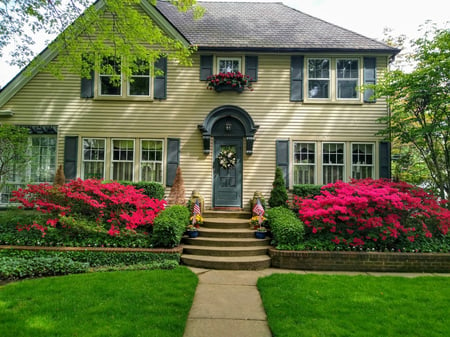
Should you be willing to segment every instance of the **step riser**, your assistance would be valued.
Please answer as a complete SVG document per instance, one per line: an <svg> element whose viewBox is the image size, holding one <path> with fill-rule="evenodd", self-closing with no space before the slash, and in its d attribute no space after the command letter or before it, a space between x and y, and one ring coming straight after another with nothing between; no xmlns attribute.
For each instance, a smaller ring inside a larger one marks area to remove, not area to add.
<svg viewBox="0 0 450 337"><path fill-rule="evenodd" d="M205 249L189 248L189 246L185 246L183 249L183 253L186 254L200 255L209 256L251 256L266 255L268 248L257 248L253 250L215 250L214 248L210 249Z"/></svg>
<svg viewBox="0 0 450 337"><path fill-rule="evenodd" d="M215 240L213 241L206 238L196 237L198 238L183 238L183 243L188 244L201 246L231 247L239 247L246 246L244 247L253 246L265 246L270 243L270 239L259 239L251 240L244 242L237 240L227 240L219 241Z"/></svg>
<svg viewBox="0 0 450 337"><path fill-rule="evenodd" d="M201 226L206 228L219 229L228 229L230 230L235 229L250 229L250 224L246 221L247 222L237 223L223 223L219 221L215 221L208 219L208 220L204 222Z"/></svg>
<svg viewBox="0 0 450 337"><path fill-rule="evenodd" d="M270 260L266 261L250 262L234 262L212 261L201 261L182 256L181 259L182 263L189 266L194 267L210 269L227 270L259 270L269 268L271 264Z"/></svg>
<svg viewBox="0 0 450 337"><path fill-rule="evenodd" d="M211 211L210 210L203 212L202 215L205 218L230 218L245 219L249 219L251 218L251 214L250 212L240 211L232 212L234 211Z"/></svg>
<svg viewBox="0 0 450 337"><path fill-rule="evenodd" d="M199 235L203 237L216 238L252 238L256 237L253 231L247 232L237 232L239 233L233 232L208 232L199 230Z"/></svg>

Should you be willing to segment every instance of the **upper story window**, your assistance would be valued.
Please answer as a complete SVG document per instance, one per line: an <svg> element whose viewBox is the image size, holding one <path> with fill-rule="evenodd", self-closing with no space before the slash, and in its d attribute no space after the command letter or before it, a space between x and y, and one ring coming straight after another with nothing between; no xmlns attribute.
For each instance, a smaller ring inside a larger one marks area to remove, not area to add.
<svg viewBox="0 0 450 337"><path fill-rule="evenodd" d="M148 62L140 60L135 63L135 69L132 74L128 82L128 96L150 96L151 77L150 74L150 66Z"/></svg>
<svg viewBox="0 0 450 337"><path fill-rule="evenodd" d="M336 75L337 99L355 99L359 98L359 93L357 89L359 85L359 63L357 59L337 59L336 64Z"/></svg>
<svg viewBox="0 0 450 337"><path fill-rule="evenodd" d="M313 59L308 59L308 98L330 98L330 60L326 58L315 58Z"/></svg>
<svg viewBox="0 0 450 337"><path fill-rule="evenodd" d="M99 83L100 87L99 91L100 95L109 96L122 96L122 85L121 66L121 62L120 58L114 57L104 57L101 62L101 70L99 75L100 79Z"/></svg>
<svg viewBox="0 0 450 337"><path fill-rule="evenodd" d="M219 73L236 72L241 72L241 59L239 58L218 58L217 61L217 68Z"/></svg>

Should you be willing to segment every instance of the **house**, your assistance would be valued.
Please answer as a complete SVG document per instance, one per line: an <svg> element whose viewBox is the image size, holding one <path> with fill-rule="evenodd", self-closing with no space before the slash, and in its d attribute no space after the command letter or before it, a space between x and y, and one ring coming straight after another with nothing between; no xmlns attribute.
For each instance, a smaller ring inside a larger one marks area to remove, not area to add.
<svg viewBox="0 0 450 337"><path fill-rule="evenodd" d="M31 76L20 73L0 93L0 122L26 126L30 129L31 166L25 175L10 178L0 201L7 203L10 190L26 182L52 182L56 167L62 163L67 178L97 178L139 181L155 181L164 184L169 193L177 167L181 166L187 194L196 189L204 197L206 208L249 208L249 201L257 190L268 198L277 165L283 169L287 188L291 189L296 184L323 184L351 178L390 177L390 146L375 134L384 126L376 121L389 113L385 99L372 100L371 91L359 92L358 86L377 81L399 50L278 3L246 2L198 2L205 10L203 17L195 21L191 12L183 13L166 1L158 1L155 8L144 0L143 13L187 43L198 47L190 67L160 58L158 67L164 71L153 78L146 74L136 74L140 79L132 83L124 76L119 87L110 87L107 75L97 73L90 79L80 79L79 75L67 74L62 81L37 68L31 69ZM232 90L207 90L209 76L222 72L239 72L250 76L253 90L240 92ZM218 158L222 151L229 151L235 158L228 168L221 167ZM57 56L48 49L42 55L49 63Z"/></svg>

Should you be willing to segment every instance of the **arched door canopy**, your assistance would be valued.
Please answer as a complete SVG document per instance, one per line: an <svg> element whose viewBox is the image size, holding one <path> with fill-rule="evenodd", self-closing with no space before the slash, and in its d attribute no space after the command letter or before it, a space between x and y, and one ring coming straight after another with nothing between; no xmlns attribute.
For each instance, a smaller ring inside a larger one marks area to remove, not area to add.
<svg viewBox="0 0 450 337"><path fill-rule="evenodd" d="M217 108L211 111L206 117L203 123L197 126L202 133L203 141L203 150L204 154L210 154L210 139L212 134L212 130L215 123L224 118L233 118L239 121L242 125L244 129L244 134L241 136L246 138L246 153L250 156L253 152L254 135L260 126L255 125L250 115L244 110L236 106L226 105Z"/></svg>

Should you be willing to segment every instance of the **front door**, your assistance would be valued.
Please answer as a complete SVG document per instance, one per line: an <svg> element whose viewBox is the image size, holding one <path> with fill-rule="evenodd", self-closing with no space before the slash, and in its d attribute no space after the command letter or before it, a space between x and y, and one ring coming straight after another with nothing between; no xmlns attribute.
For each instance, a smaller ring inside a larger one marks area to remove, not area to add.
<svg viewBox="0 0 450 337"><path fill-rule="evenodd" d="M213 201L214 207L242 207L242 152L243 150L242 137L238 138L232 137L214 137L214 161L213 165L214 173ZM235 152L236 160L234 165L228 165L224 162L220 163L218 158L221 151ZM226 168L222 166L231 166Z"/></svg>

